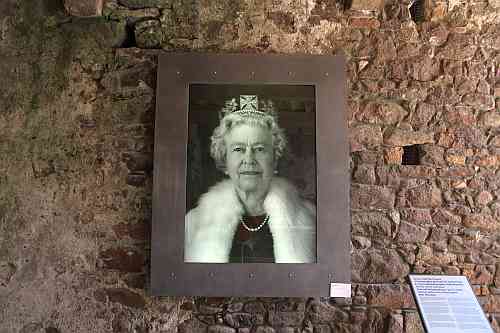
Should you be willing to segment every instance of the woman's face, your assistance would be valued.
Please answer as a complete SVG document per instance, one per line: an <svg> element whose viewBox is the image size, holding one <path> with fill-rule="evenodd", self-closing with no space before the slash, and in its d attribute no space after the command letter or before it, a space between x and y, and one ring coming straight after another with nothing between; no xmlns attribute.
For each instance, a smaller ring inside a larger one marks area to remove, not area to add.
<svg viewBox="0 0 500 333"><path fill-rule="evenodd" d="M227 152L226 157L226 171L236 188L242 191L247 192L267 193L273 175L274 165L274 153L272 139L272 134L269 130L257 125L242 124L236 126L226 135L225 140Z"/></svg>

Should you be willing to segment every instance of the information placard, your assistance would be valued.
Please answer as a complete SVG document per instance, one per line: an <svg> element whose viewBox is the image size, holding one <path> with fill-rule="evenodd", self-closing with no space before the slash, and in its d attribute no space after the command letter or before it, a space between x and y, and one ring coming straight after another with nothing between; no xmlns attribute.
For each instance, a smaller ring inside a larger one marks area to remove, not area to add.
<svg viewBox="0 0 500 333"><path fill-rule="evenodd" d="M427 333L462 333L466 332L483 333L494 333L484 313L476 298L468 281L465 276L427 275L409 275L410 283L425 329Z"/></svg>

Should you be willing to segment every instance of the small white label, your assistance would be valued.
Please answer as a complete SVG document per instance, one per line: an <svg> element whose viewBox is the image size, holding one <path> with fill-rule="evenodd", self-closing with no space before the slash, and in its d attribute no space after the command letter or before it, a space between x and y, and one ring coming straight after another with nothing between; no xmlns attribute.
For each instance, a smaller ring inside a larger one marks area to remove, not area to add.
<svg viewBox="0 0 500 333"><path fill-rule="evenodd" d="M351 296L351 284L341 283L330 283L330 297L341 297L350 298Z"/></svg>

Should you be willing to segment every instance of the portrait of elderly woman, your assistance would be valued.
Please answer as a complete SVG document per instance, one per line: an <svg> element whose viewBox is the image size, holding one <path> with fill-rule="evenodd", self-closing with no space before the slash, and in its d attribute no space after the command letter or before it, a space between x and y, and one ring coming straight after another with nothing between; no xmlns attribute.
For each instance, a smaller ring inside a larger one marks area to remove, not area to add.
<svg viewBox="0 0 500 333"><path fill-rule="evenodd" d="M304 198L294 184L278 173L278 165L288 152L288 142L284 129L280 126L278 116L272 102L257 95L239 95L226 101L219 115L220 120L211 135L209 145L211 161L224 177L213 184L197 200L193 207L187 212L185 220L184 262L203 263L316 263L316 206Z"/></svg>

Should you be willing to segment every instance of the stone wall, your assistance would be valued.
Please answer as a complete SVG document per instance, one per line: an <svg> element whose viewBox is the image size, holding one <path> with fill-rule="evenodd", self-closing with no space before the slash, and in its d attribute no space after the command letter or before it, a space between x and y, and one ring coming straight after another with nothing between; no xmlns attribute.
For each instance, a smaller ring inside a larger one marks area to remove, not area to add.
<svg viewBox="0 0 500 333"><path fill-rule="evenodd" d="M500 70L500 1L420 0L423 11L412 20L407 0L355 0L343 2L331 0L85 0L3 0L0 4L0 266L0 332L214 332L423 332L405 277L410 271L467 275L496 332L500 332L500 212ZM348 58L348 92L351 164L352 263L353 295L352 299L196 298L151 297L147 295L151 199L156 57L162 51L331 54L343 49Z"/></svg>

